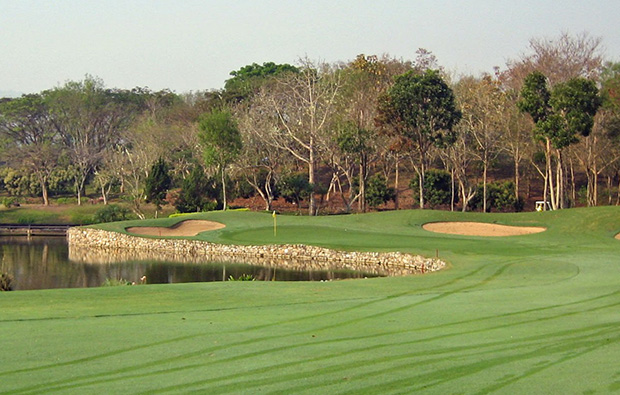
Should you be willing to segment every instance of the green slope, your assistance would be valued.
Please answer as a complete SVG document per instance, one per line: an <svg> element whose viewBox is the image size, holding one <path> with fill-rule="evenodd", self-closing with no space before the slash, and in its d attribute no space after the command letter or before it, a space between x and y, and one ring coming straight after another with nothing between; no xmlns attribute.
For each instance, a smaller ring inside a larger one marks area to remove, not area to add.
<svg viewBox="0 0 620 395"><path fill-rule="evenodd" d="M515 393L603 393L620 391L620 254L620 242L612 237L620 231L620 207L566 210L560 212L492 215L427 211L405 211L318 218L278 216L278 238L273 238L272 217L267 214L243 212L210 213L193 216L223 222L228 227L196 238L224 243L305 243L343 249L408 251L440 256L451 263L449 270L423 276L312 283L235 282L0 293L0 393L172 393L196 391L210 393ZM541 234L500 238L449 236L423 231L421 224L438 220L479 221L549 228ZM102 227L121 231L127 224L107 224ZM186 218L175 218L157 222L169 225Z"/></svg>

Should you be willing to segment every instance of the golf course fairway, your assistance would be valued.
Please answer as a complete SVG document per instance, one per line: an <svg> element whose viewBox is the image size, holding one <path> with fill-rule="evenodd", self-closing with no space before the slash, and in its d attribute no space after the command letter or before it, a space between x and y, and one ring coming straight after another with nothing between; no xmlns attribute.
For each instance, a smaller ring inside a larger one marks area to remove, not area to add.
<svg viewBox="0 0 620 395"><path fill-rule="evenodd" d="M413 276L318 282L228 282L132 286L0 293L0 393L21 394L76 393L256 393L303 394L417 393L594 394L620 391L620 239L620 207L598 207L538 213L500 214L464 213L419 210L322 217L277 216L277 237L270 213L216 212L167 219L104 224L99 228L121 232L132 226L171 226L186 218L218 222L226 226L188 238L235 244L303 243L344 250L399 251L439 257L449 263L447 268L435 273ZM435 233L422 229L424 223L449 221L494 223L513 226L545 227L542 233L505 237L486 237Z"/></svg>

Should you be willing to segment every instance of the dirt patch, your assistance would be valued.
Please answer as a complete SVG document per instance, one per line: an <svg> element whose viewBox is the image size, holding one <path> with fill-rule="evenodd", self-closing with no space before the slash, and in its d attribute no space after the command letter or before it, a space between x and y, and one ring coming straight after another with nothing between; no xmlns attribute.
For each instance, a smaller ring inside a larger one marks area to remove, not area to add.
<svg viewBox="0 0 620 395"><path fill-rule="evenodd" d="M618 240L620 240L620 233L619 233L614 237Z"/></svg>
<svg viewBox="0 0 620 395"><path fill-rule="evenodd" d="M471 236L488 236L492 237L513 236L531 234L543 232L547 229L543 227L524 227L500 225L495 224L472 222L437 222L433 223L428 223L423 225L423 229L433 232L451 234Z"/></svg>
<svg viewBox="0 0 620 395"><path fill-rule="evenodd" d="M206 231L210 231L220 229L225 227L225 225L217 222L202 220L186 220L169 227L131 227L126 229L127 232L140 235L159 236L165 237L172 236L195 236L200 233Z"/></svg>

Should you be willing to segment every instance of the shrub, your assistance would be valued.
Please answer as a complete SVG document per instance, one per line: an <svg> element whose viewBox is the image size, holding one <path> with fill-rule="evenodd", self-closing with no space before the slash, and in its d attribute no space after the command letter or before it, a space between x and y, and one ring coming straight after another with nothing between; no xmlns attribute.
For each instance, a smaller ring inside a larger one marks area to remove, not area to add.
<svg viewBox="0 0 620 395"><path fill-rule="evenodd" d="M102 285L102 287L106 287L119 286L131 285L131 283L130 282L126 280L121 278L117 279L113 278L106 278L106 279Z"/></svg>
<svg viewBox="0 0 620 395"><path fill-rule="evenodd" d="M169 190L172 184L172 180L169 173L170 169L169 165L165 162L163 158L160 158L151 168L149 175L145 181L145 193L147 198L147 202L154 202L158 211L162 208L161 207L165 201L167 191Z"/></svg>
<svg viewBox="0 0 620 395"><path fill-rule="evenodd" d="M296 174L292 174L285 177L281 180L280 187L281 195L288 203L296 203L299 209L302 200L309 198L311 193L313 192L314 186L310 184L306 175L304 174L298 173Z"/></svg>
<svg viewBox="0 0 620 395"><path fill-rule="evenodd" d="M211 211L218 208L217 198L219 195L219 191L217 187L217 183L212 179L206 177L201 166L196 165L184 181L178 198L174 204L176 209L182 213L187 213L205 211Z"/></svg>
<svg viewBox="0 0 620 395"><path fill-rule="evenodd" d="M432 208L441 205L447 205L451 204L452 194L451 176L449 172L442 170L431 169L425 172L424 189L424 200ZM419 179L416 177L410 181L410 187L413 191L414 199L419 200ZM455 194L455 204L458 200L458 194Z"/></svg>
<svg viewBox="0 0 620 395"><path fill-rule="evenodd" d="M71 223L74 224L83 225L87 225L95 223L95 219L94 219L93 215L86 214L80 213L75 213L71 215Z"/></svg>
<svg viewBox="0 0 620 395"><path fill-rule="evenodd" d="M32 224L36 223L36 222L38 218L35 214L21 214L21 215L17 217L17 221L16 222L21 225L25 225Z"/></svg>
<svg viewBox="0 0 620 395"><path fill-rule="evenodd" d="M109 205L99 210L95 213L94 218L95 223L111 222L120 221L126 220L129 214L129 210L127 208L116 205Z"/></svg>
<svg viewBox="0 0 620 395"><path fill-rule="evenodd" d="M491 211L492 207L499 211L514 211L518 212L523 210L524 205L524 201L520 196L517 200L515 196L515 184L511 181L504 182L492 182L487 184L487 211ZM484 192L483 185L478 185L476 194L471 203L472 207L479 209L483 207L483 196Z"/></svg>
<svg viewBox="0 0 620 395"><path fill-rule="evenodd" d="M76 204L77 202L77 198L73 197L61 197L56 200L57 204Z"/></svg>
<svg viewBox="0 0 620 395"><path fill-rule="evenodd" d="M12 276L6 273L0 273L0 291L10 291L12 290L12 286L13 278Z"/></svg>
<svg viewBox="0 0 620 395"><path fill-rule="evenodd" d="M255 277L253 275L249 274L243 274L235 278L234 276L230 275L228 280L231 281L255 281Z"/></svg>
<svg viewBox="0 0 620 395"><path fill-rule="evenodd" d="M371 207L375 208L382 204L394 199L395 195L394 189L387 186L387 180L381 175L377 174L369 179L366 186L366 191L365 195L367 204Z"/></svg>
<svg viewBox="0 0 620 395"><path fill-rule="evenodd" d="M17 206L20 204L17 202L17 198L13 197L3 197L2 200L2 204L7 208L14 207L12 206Z"/></svg>

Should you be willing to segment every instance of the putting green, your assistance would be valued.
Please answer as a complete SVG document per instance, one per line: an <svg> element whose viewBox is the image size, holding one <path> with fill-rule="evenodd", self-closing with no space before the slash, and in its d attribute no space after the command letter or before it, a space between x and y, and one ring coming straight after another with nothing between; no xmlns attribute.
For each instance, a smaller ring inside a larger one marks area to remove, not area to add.
<svg viewBox="0 0 620 395"><path fill-rule="evenodd" d="M278 234L274 238L271 215L255 213L210 213L190 217L224 223L226 228L200 234L193 238L224 243L280 243L303 242L334 248L438 254L452 265L449 269L428 275L319 283L237 282L14 292L0 293L0 393L87 393L100 392L171 393L195 391L210 393L477 393L604 393L620 391L620 371L616 362L620 351L620 243L613 238L620 232L620 207L606 207L541 213L507 214L450 213L434 211L405 211L318 218L278 216ZM537 234L496 238L438 234L422 230L423 223L440 221L488 222L505 225L547 227L547 231ZM170 226L181 219L141 222L145 225ZM120 231L138 222L103 225L107 229Z"/></svg>

